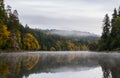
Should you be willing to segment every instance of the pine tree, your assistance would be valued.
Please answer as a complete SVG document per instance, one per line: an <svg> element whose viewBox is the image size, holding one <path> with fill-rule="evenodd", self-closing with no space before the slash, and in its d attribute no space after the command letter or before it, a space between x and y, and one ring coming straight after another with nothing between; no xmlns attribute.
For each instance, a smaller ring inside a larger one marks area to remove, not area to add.
<svg viewBox="0 0 120 78"><path fill-rule="evenodd" d="M115 7L114 12L112 16L113 16L111 20L111 25L110 22L108 15L105 16L104 21L103 28L103 32L101 38L101 40L99 42L100 47L98 48L101 50L120 50L120 40L119 42L120 36L120 6L117 12L116 8Z"/></svg>
<svg viewBox="0 0 120 78"><path fill-rule="evenodd" d="M112 38L111 47L113 50L118 49L120 46L120 41L119 43L120 35L120 17L116 17L118 18L115 18L113 23L112 24L111 37Z"/></svg>
<svg viewBox="0 0 120 78"><path fill-rule="evenodd" d="M8 25L7 23L8 27L8 28L10 31L15 33L16 31L20 29L19 26L20 25L18 16L15 16L18 14L15 13L16 9L14 12L9 14Z"/></svg>
<svg viewBox="0 0 120 78"><path fill-rule="evenodd" d="M114 12L112 15L111 25L112 27L111 32L111 36L114 37L115 36L114 31L114 25L113 25L115 21L115 17L116 19L118 15L116 14L118 14L116 9L115 7Z"/></svg>
<svg viewBox="0 0 120 78"><path fill-rule="evenodd" d="M111 27L109 18L108 14L106 14L104 19L103 22L103 30L102 34L101 39L99 42L100 46L99 49L102 50L108 50L109 49L110 35L110 31Z"/></svg>
<svg viewBox="0 0 120 78"><path fill-rule="evenodd" d="M116 9L115 7L114 12L112 15L111 25L112 27L111 32L111 36L114 37L115 36L114 33L115 29L114 31L114 25L113 25L115 22L115 18L117 18L118 14L119 14Z"/></svg>
<svg viewBox="0 0 120 78"><path fill-rule="evenodd" d="M108 14L106 14L104 20L103 19L104 24L103 22L103 27L102 38L104 39L108 38L109 34L110 36L110 31L111 25L110 27L110 22Z"/></svg>
<svg viewBox="0 0 120 78"><path fill-rule="evenodd" d="M4 0L0 0L0 22L3 22L5 25L7 22L7 18L8 20L7 14L4 7Z"/></svg>
<svg viewBox="0 0 120 78"><path fill-rule="evenodd" d="M118 13L117 12L116 8L115 7L113 15L113 19L116 18Z"/></svg>

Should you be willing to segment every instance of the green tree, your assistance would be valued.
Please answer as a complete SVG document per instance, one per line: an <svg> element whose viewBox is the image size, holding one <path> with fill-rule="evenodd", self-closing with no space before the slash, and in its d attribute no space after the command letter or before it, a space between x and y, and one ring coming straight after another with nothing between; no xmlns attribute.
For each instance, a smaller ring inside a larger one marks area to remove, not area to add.
<svg viewBox="0 0 120 78"><path fill-rule="evenodd" d="M103 27L103 32L101 38L100 42L99 40L99 46L100 44L99 49L100 50L120 50L120 41L119 43L120 35L120 6L117 12L116 8L114 9L114 13L113 13L111 21L111 26L110 23L108 15L105 16Z"/></svg>
<svg viewBox="0 0 120 78"><path fill-rule="evenodd" d="M120 7L119 5L118 11L118 15L120 18Z"/></svg>
<svg viewBox="0 0 120 78"><path fill-rule="evenodd" d="M111 34L112 39L111 46L112 49L118 49L120 46L120 41L119 43L120 35L120 17L116 17L118 18L115 18L113 24Z"/></svg>
<svg viewBox="0 0 120 78"><path fill-rule="evenodd" d="M108 50L109 49L110 35L110 31L111 27L109 18L108 14L106 14L104 19L103 22L103 30L101 38L102 39L98 42L100 43L100 48L99 46L100 50Z"/></svg>
<svg viewBox="0 0 120 78"><path fill-rule="evenodd" d="M91 41L93 42L90 42L88 46L89 48L89 50L96 51L98 47L97 42Z"/></svg>
<svg viewBox="0 0 120 78"><path fill-rule="evenodd" d="M111 39L112 37L110 45L112 47L110 47L112 50L119 49L120 45L119 47L120 43L119 40L120 36L119 38L120 34L119 36L120 30L120 22L119 24L120 20L120 8L119 6L118 13L116 9L114 11L111 24L112 25L111 34Z"/></svg>
<svg viewBox="0 0 120 78"><path fill-rule="evenodd" d="M20 25L18 16L16 15L18 15L16 10L14 10L14 12L9 14L8 24L6 25L8 25L8 29L13 33L15 33L20 30L20 26L18 25Z"/></svg>
<svg viewBox="0 0 120 78"><path fill-rule="evenodd" d="M8 19L6 11L4 7L4 0L0 0L0 22L3 22L5 25L7 23L7 19Z"/></svg>
<svg viewBox="0 0 120 78"><path fill-rule="evenodd" d="M114 12L112 15L113 15L113 19L117 17L118 15L116 8L115 7Z"/></svg>
<svg viewBox="0 0 120 78"><path fill-rule="evenodd" d="M110 22L108 14L106 14L104 20L103 19L104 24L103 22L103 28L102 37L100 38L104 38L102 39L106 40L106 38L108 38L110 34L110 30L111 26L110 27Z"/></svg>

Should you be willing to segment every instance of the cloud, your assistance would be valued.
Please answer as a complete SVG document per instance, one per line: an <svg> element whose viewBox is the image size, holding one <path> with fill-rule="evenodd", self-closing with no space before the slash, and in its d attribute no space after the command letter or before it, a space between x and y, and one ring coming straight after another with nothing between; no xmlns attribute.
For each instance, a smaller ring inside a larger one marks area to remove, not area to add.
<svg viewBox="0 0 120 78"><path fill-rule="evenodd" d="M99 34L101 33L102 20L105 14L108 13L113 13L111 12L116 6L117 8L119 4L118 0L11 0L6 0L6 4L12 5L13 9L17 9L19 13L21 21L24 25L26 23L32 27L36 25L40 28L50 28L65 29L65 28L69 29L73 30L72 29L76 30L85 31L91 32ZM99 31L99 32L96 31L100 30Z"/></svg>

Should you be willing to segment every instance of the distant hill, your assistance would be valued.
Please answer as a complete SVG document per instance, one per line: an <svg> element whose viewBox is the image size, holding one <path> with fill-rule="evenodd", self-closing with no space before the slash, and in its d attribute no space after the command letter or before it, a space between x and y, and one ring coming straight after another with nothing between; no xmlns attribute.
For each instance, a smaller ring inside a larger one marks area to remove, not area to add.
<svg viewBox="0 0 120 78"><path fill-rule="evenodd" d="M0 1L0 34L0 52L6 51L4 52L13 51L15 52L20 51L72 51L89 50L91 47L93 48L97 46L93 44L96 44L99 38L99 36L87 32L75 31L57 30L53 29L51 30L33 29L28 26L29 25L24 26L18 21L20 21L17 15L16 16L17 10L12 10L11 8L7 8L12 12L7 12L5 8L3 7L4 3L3 1ZM91 45L92 43L92 46Z"/></svg>
<svg viewBox="0 0 120 78"><path fill-rule="evenodd" d="M100 36L92 33L80 31L74 31L60 30L53 29L49 30L44 30L45 33L53 35L51 34L56 35L58 35L68 37L95 37L99 38Z"/></svg>

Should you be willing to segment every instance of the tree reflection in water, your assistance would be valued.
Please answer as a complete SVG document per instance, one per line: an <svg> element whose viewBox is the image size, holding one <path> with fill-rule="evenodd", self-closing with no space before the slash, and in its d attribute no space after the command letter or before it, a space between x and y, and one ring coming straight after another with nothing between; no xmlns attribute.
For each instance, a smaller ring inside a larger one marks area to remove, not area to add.
<svg viewBox="0 0 120 78"><path fill-rule="evenodd" d="M25 55L27 54L19 54L21 55L17 54L1 54L0 59L0 78L22 78L22 72L25 71L30 70L37 64L39 59L39 55L35 54L29 55L30 54Z"/></svg>
<svg viewBox="0 0 120 78"><path fill-rule="evenodd" d="M120 72L120 54L115 54L97 53L93 53L87 52L89 53L77 52L69 52L71 53L66 52L58 53L54 52L50 53L51 52L48 52L44 53L20 53L4 54L0 54L0 78L23 78L24 75L26 77L33 73L50 72L52 72L51 69L54 69L66 66L71 66L90 67L94 67L101 66L101 67L103 71L103 78L120 78L119 72Z"/></svg>
<svg viewBox="0 0 120 78"><path fill-rule="evenodd" d="M120 54L118 53L114 54L110 54L105 56L107 57L102 58L99 60L98 60L100 65L101 65L103 72L103 74L104 78L120 78L120 59L119 61L120 57Z"/></svg>

